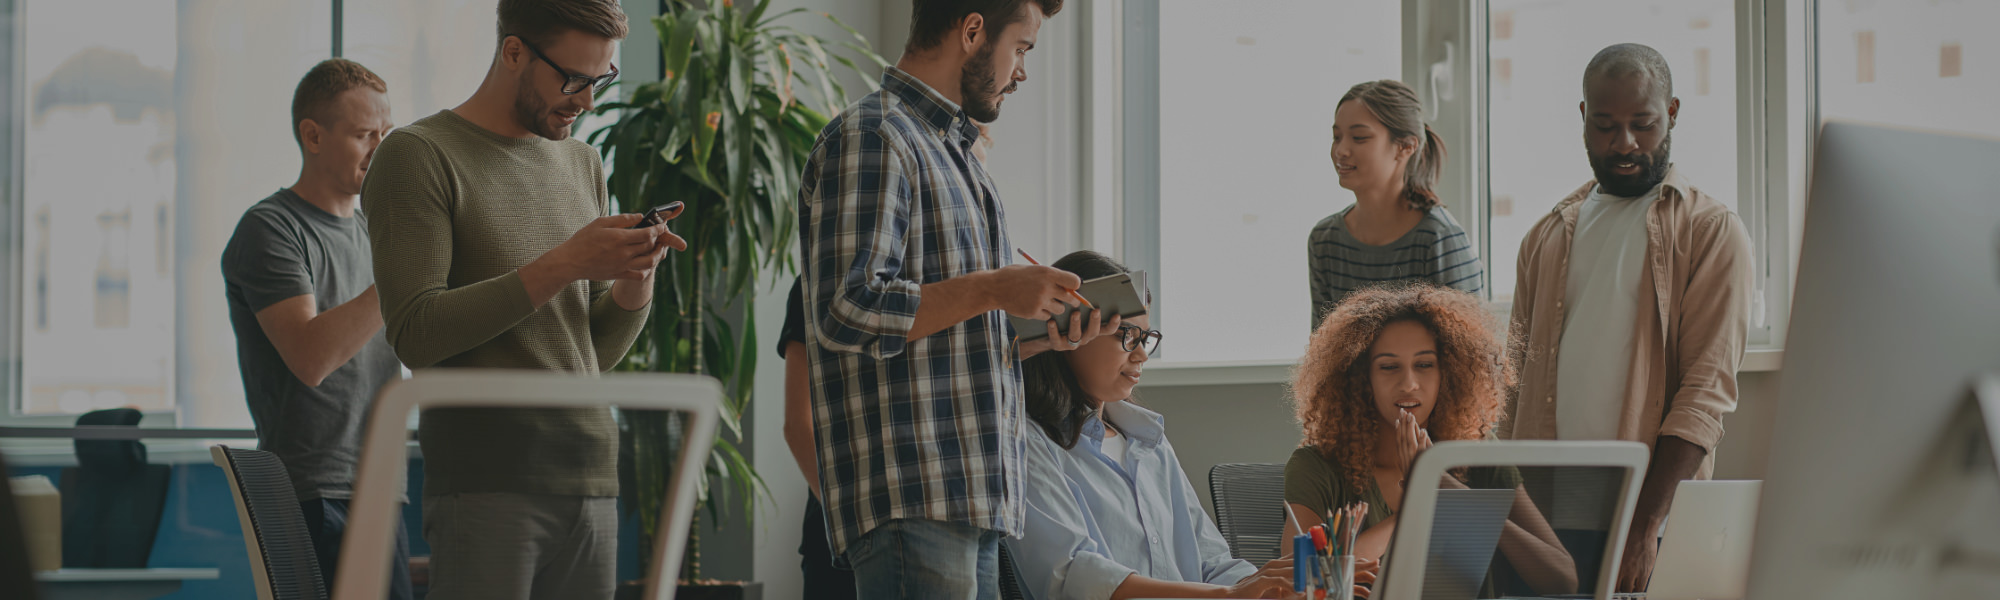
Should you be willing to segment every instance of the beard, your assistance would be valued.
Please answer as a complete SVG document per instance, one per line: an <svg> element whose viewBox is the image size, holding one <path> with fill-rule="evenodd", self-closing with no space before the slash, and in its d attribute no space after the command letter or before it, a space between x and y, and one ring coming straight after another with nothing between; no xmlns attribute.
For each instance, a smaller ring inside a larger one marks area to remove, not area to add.
<svg viewBox="0 0 2000 600"><path fill-rule="evenodd" d="M996 45L989 40L978 53L968 59L962 68L960 94L964 102L963 108L970 118L982 123L991 123L998 119L1003 94L1014 91L1018 84L1011 83L1002 90L993 74L993 56Z"/></svg>
<svg viewBox="0 0 2000 600"><path fill-rule="evenodd" d="M1657 150L1651 153L1603 155L1589 154L1589 160L1598 185L1604 193L1621 197L1638 197L1644 195L1662 182L1666 175L1671 153L1671 132L1662 140ZM1639 166L1639 171L1631 175L1622 175L1615 172L1615 165L1622 162L1629 162Z"/></svg>
<svg viewBox="0 0 2000 600"><path fill-rule="evenodd" d="M528 82L524 73L514 105L515 117L519 125L531 133L550 140L560 141L567 138L570 133L569 128L556 125L551 123L553 115L549 105L539 96Z"/></svg>

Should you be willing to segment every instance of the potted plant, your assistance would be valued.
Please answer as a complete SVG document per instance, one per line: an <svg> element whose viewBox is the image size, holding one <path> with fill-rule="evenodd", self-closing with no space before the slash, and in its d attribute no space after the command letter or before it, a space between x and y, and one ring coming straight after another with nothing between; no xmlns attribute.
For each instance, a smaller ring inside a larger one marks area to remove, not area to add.
<svg viewBox="0 0 2000 600"><path fill-rule="evenodd" d="M623 100L601 104L597 113L617 112L618 121L591 134L590 142L600 146L609 172L609 190L622 212L634 213L677 199L687 206L672 228L690 244L687 252L670 253L657 270L651 320L619 369L707 374L722 380L728 391L722 414L723 430L711 452L697 500L718 520L729 505L753 514L759 495L769 493L756 469L736 448L742 437L740 418L750 399L758 352L753 304L757 284L796 273L791 247L797 234L795 200L801 171L829 113L848 103L845 90L835 77L836 62L860 74L872 91L877 83L850 58L829 51L834 43L775 22L804 8L767 16L768 0L749 6L726 0L699 5L688 0L674 0L652 21L662 45L663 78L631 87ZM640 516L642 565L649 563L660 510L683 430L681 419L673 413L627 412L624 417L627 506ZM700 581L699 509L680 576L684 599L712 591L689 586ZM837 43L879 68L889 66L856 30L821 12L853 37ZM719 597L755 597L758 588L753 584L724 586Z"/></svg>

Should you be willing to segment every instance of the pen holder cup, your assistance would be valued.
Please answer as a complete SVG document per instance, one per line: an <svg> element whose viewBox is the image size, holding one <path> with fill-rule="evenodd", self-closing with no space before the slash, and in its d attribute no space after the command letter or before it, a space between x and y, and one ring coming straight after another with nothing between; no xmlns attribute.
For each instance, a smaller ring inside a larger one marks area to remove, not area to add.
<svg viewBox="0 0 2000 600"><path fill-rule="evenodd" d="M1327 597L1332 599L1347 600L1351 597L1352 591L1355 585L1355 557L1351 554L1328 557L1330 571L1327 575Z"/></svg>

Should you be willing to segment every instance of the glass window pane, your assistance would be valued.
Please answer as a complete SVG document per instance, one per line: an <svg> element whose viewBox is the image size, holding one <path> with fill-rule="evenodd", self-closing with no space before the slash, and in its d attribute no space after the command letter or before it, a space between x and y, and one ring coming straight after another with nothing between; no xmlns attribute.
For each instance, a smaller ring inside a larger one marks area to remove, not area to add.
<svg viewBox="0 0 2000 600"><path fill-rule="evenodd" d="M2000 113L1993 109L1994 98L2000 94L2000 46L1991 35L1991 23L2000 22L2000 2L1942 2L1901 0L1881 2L1834 2L1818 4L1817 52L1819 108L1822 117L1854 119L1898 125L2000 136Z"/></svg>
<svg viewBox="0 0 2000 600"><path fill-rule="evenodd" d="M1354 83L1400 77L1401 6L1396 2L1301 0L1259 3L1253 11L1233 1L1185 0L1159 3L1159 219L1160 263L1173 271L1163 274L1157 309L1168 340L1160 355L1174 362L1293 361L1309 336L1310 311L1306 257L1308 235L1316 222L1354 202L1353 194L1338 186L1329 154L1335 103Z"/></svg>
<svg viewBox="0 0 2000 600"><path fill-rule="evenodd" d="M128 404L147 410L171 409L178 394L196 398L226 425L246 424L219 266L220 251L245 207L296 179L300 158L289 132L290 95L299 77L331 48L330 10L313 4L230 0L138 3L116 0L23 3L20 24L25 105L24 158L23 411L30 414L73 413Z"/></svg>
<svg viewBox="0 0 2000 600"><path fill-rule="evenodd" d="M469 98L483 79L497 47L496 17L497 0L348 0L344 3L343 56L358 62L380 75L387 83L393 122L404 125L457 105Z"/></svg>
<svg viewBox="0 0 2000 600"><path fill-rule="evenodd" d="M1583 70L1598 50L1616 43L1631 42L1649 45L1666 57L1673 76L1674 93L1682 102L1672 140L1672 163L1694 185L1734 209L1738 189L1734 6L1730 0L1669 1L1659 0L1491 0L1489 24L1489 111L1490 225L1487 263L1496 302L1510 302L1515 287L1519 249L1526 232L1564 197L1593 178L1581 140L1583 124L1579 110Z"/></svg>

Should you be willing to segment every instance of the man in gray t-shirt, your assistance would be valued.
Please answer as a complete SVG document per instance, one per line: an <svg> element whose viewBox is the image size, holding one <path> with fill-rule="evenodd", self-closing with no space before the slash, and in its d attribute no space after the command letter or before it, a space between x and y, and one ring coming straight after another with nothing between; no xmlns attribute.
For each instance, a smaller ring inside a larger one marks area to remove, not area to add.
<svg viewBox="0 0 2000 600"><path fill-rule="evenodd" d="M284 462L312 536L324 580L333 581L367 413L378 390L401 375L401 365L385 338L375 287L366 218L358 210L359 190L375 149L392 126L383 81L352 60L332 59L315 66L299 84L293 104L294 129L304 160L298 181L252 206L242 217L221 258L241 377L262 450L273 452ZM409 599L407 534L399 532L389 598Z"/></svg>

